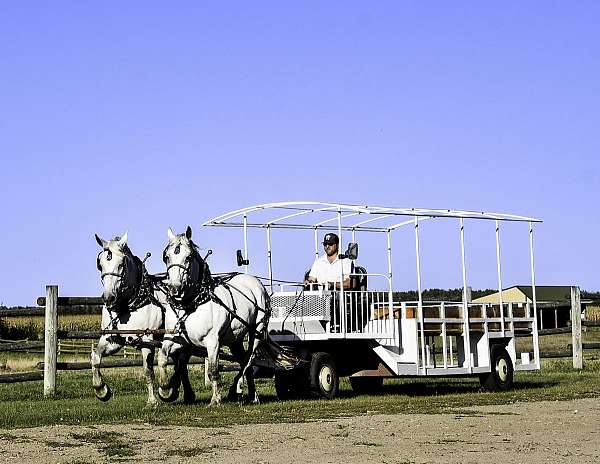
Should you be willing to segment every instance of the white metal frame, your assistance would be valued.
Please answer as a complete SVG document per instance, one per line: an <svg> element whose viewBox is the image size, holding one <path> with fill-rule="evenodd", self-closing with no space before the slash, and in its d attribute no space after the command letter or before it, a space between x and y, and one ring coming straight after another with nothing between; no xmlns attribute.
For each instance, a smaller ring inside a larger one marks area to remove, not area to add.
<svg viewBox="0 0 600 464"><path fill-rule="evenodd" d="M273 290L273 277L271 235L273 229L290 229L313 230L316 257L319 253L318 231L336 231L341 240L338 248L342 249L342 231L352 232L352 240L356 241L356 232L384 233L387 237L389 322L390 328L394 322L394 311L392 297L392 232L404 226L414 225L415 235L416 265L418 299L418 333L417 340L421 340L420 350L417 349L417 364L420 368L419 374L428 374L428 368L424 328L427 321L424 315L421 282L419 226L423 221L436 218L458 218L461 253L461 266L463 286L463 313L464 333L465 373L476 373L479 369L474 370L470 344L468 286L465 256L465 219L494 221L495 227L497 270L501 332L506 334L504 304L502 297L502 278L500 222L526 222L529 228L530 266L533 295L533 332L535 365L530 367L539 369L539 347L537 333L537 310L533 239L533 224L543 221L535 218L501 213L447 209L399 208L306 201L294 201L263 204L236 210L208 220L202 225L208 227L230 227L243 229L245 259L248 259L248 228L265 228L267 235L267 257L270 283ZM442 303L440 321L444 335L443 348L445 354L447 349L445 333L448 320L445 316L445 309ZM512 304L508 303L509 332L513 333L514 323ZM344 305L343 275L340 275L340 303ZM449 367L444 356L444 371ZM301 221L311 217L316 219L310 221ZM259 218L270 214L276 217ZM341 317L341 324L345 324L345 318ZM450 339L450 352L454 348ZM399 217L407 218L397 223ZM323 220L324 214L331 214ZM359 221L349 221L352 217ZM245 273L250 267L245 265Z"/></svg>

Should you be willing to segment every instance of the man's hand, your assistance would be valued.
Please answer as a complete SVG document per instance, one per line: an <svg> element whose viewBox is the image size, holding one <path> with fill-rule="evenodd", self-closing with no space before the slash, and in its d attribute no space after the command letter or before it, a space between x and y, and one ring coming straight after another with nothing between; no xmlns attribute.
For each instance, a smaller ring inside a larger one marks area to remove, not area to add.
<svg viewBox="0 0 600 464"><path fill-rule="evenodd" d="M316 283L317 281L317 279L313 277L309 276L307 277L309 278L305 279L304 284Z"/></svg>

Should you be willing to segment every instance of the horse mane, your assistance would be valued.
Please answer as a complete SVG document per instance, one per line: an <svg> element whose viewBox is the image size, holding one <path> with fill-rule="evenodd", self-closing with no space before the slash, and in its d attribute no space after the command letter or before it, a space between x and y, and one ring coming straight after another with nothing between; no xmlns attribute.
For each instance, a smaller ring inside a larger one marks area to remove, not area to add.
<svg viewBox="0 0 600 464"><path fill-rule="evenodd" d="M135 259L139 259L138 257L134 255L130 248L129 248L127 243L124 244L119 246L119 248L123 253L131 256ZM119 236L115 236L113 240L114 241L118 241L122 238Z"/></svg>

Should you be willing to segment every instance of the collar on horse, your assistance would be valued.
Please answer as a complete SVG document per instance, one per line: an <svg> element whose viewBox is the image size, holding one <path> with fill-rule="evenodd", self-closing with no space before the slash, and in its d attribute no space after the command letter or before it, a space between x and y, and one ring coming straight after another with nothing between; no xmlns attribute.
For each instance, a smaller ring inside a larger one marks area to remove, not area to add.
<svg viewBox="0 0 600 464"><path fill-rule="evenodd" d="M191 313L199 306L213 299L213 293L214 289L217 284L213 278L209 267L205 260L200 255L195 244L190 239L191 252L184 265L176 263L171 264L167 266L167 273L171 267L182 267L187 274L191 268L193 261L197 261L200 269L200 275L198 280L189 285L186 292L187 297L181 300L176 299L167 293L170 305L178 312L183 309L185 313Z"/></svg>

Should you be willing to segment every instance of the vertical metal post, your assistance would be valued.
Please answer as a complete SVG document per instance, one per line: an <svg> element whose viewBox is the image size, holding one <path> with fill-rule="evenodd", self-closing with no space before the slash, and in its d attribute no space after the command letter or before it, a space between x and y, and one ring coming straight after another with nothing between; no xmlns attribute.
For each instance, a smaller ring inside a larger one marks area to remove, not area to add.
<svg viewBox="0 0 600 464"><path fill-rule="evenodd" d="M270 290L272 294L273 292L273 281L272 260L271 235L271 232L270 225L268 225L267 228L267 232L268 264L268 270L269 274Z"/></svg>
<svg viewBox="0 0 600 464"><path fill-rule="evenodd" d="M424 319L422 297L421 279L420 262L420 258L419 225L417 216L414 216L415 234L416 258L417 281L418 293L418 307L420 328L421 348L421 358L423 365L422 374L426 375L425 339L424 330ZM417 368L418 366L419 360L417 356Z"/></svg>
<svg viewBox="0 0 600 464"><path fill-rule="evenodd" d="M346 323L346 307L345 303L343 282L344 280L343 270L343 266L340 261L340 277L339 283L340 287L339 294L340 321L340 325L344 338L347 330ZM341 208L338 208L338 233L339 239L338 254L343 249L342 230L341 226L342 224L342 215Z"/></svg>
<svg viewBox="0 0 600 464"><path fill-rule="evenodd" d="M537 304L535 281L534 251L533 230L532 222L529 222L529 232L530 254L531 278L533 305L533 343L535 363L535 368L540 369L539 348L538 323Z"/></svg>
<svg viewBox="0 0 600 464"><path fill-rule="evenodd" d="M318 234L316 226L314 229L314 241L315 255L315 259L318 259L319 257L318 238Z"/></svg>
<svg viewBox="0 0 600 464"><path fill-rule="evenodd" d="M389 318L390 330L393 335L395 332L394 322L393 305L393 294L392 289L393 285L392 260L391 237L391 230L387 229L387 243L388 265L388 286ZM401 317L399 314L399 320Z"/></svg>
<svg viewBox="0 0 600 464"><path fill-rule="evenodd" d="M46 288L45 327L44 373L44 397L49 398L54 396L56 392L57 345L57 335L58 317L57 313L58 303L58 286L49 284Z"/></svg>
<svg viewBox="0 0 600 464"><path fill-rule="evenodd" d="M582 333L581 314L580 291L579 287L572 286L571 289L571 315L572 337L573 363L573 369L583 369Z"/></svg>
<svg viewBox="0 0 600 464"><path fill-rule="evenodd" d="M463 285L463 311L464 333L464 345L465 359L469 373L472 373L470 337L469 312L467 290L467 282L466 271L465 254L464 231L464 219L460 217L460 231L461 253L461 262Z"/></svg>
<svg viewBox="0 0 600 464"><path fill-rule="evenodd" d="M244 214L243 219L243 223L244 243L244 259L249 260L247 244L247 214ZM247 275L248 271L248 266L246 263L245 268L245 272Z"/></svg>
<svg viewBox="0 0 600 464"><path fill-rule="evenodd" d="M496 245L497 267L498 286L499 294L499 302L501 322L501 331L504 337L505 327L504 313L503 302L502 283L501 262L500 243L499 222L500 221L496 220Z"/></svg>

